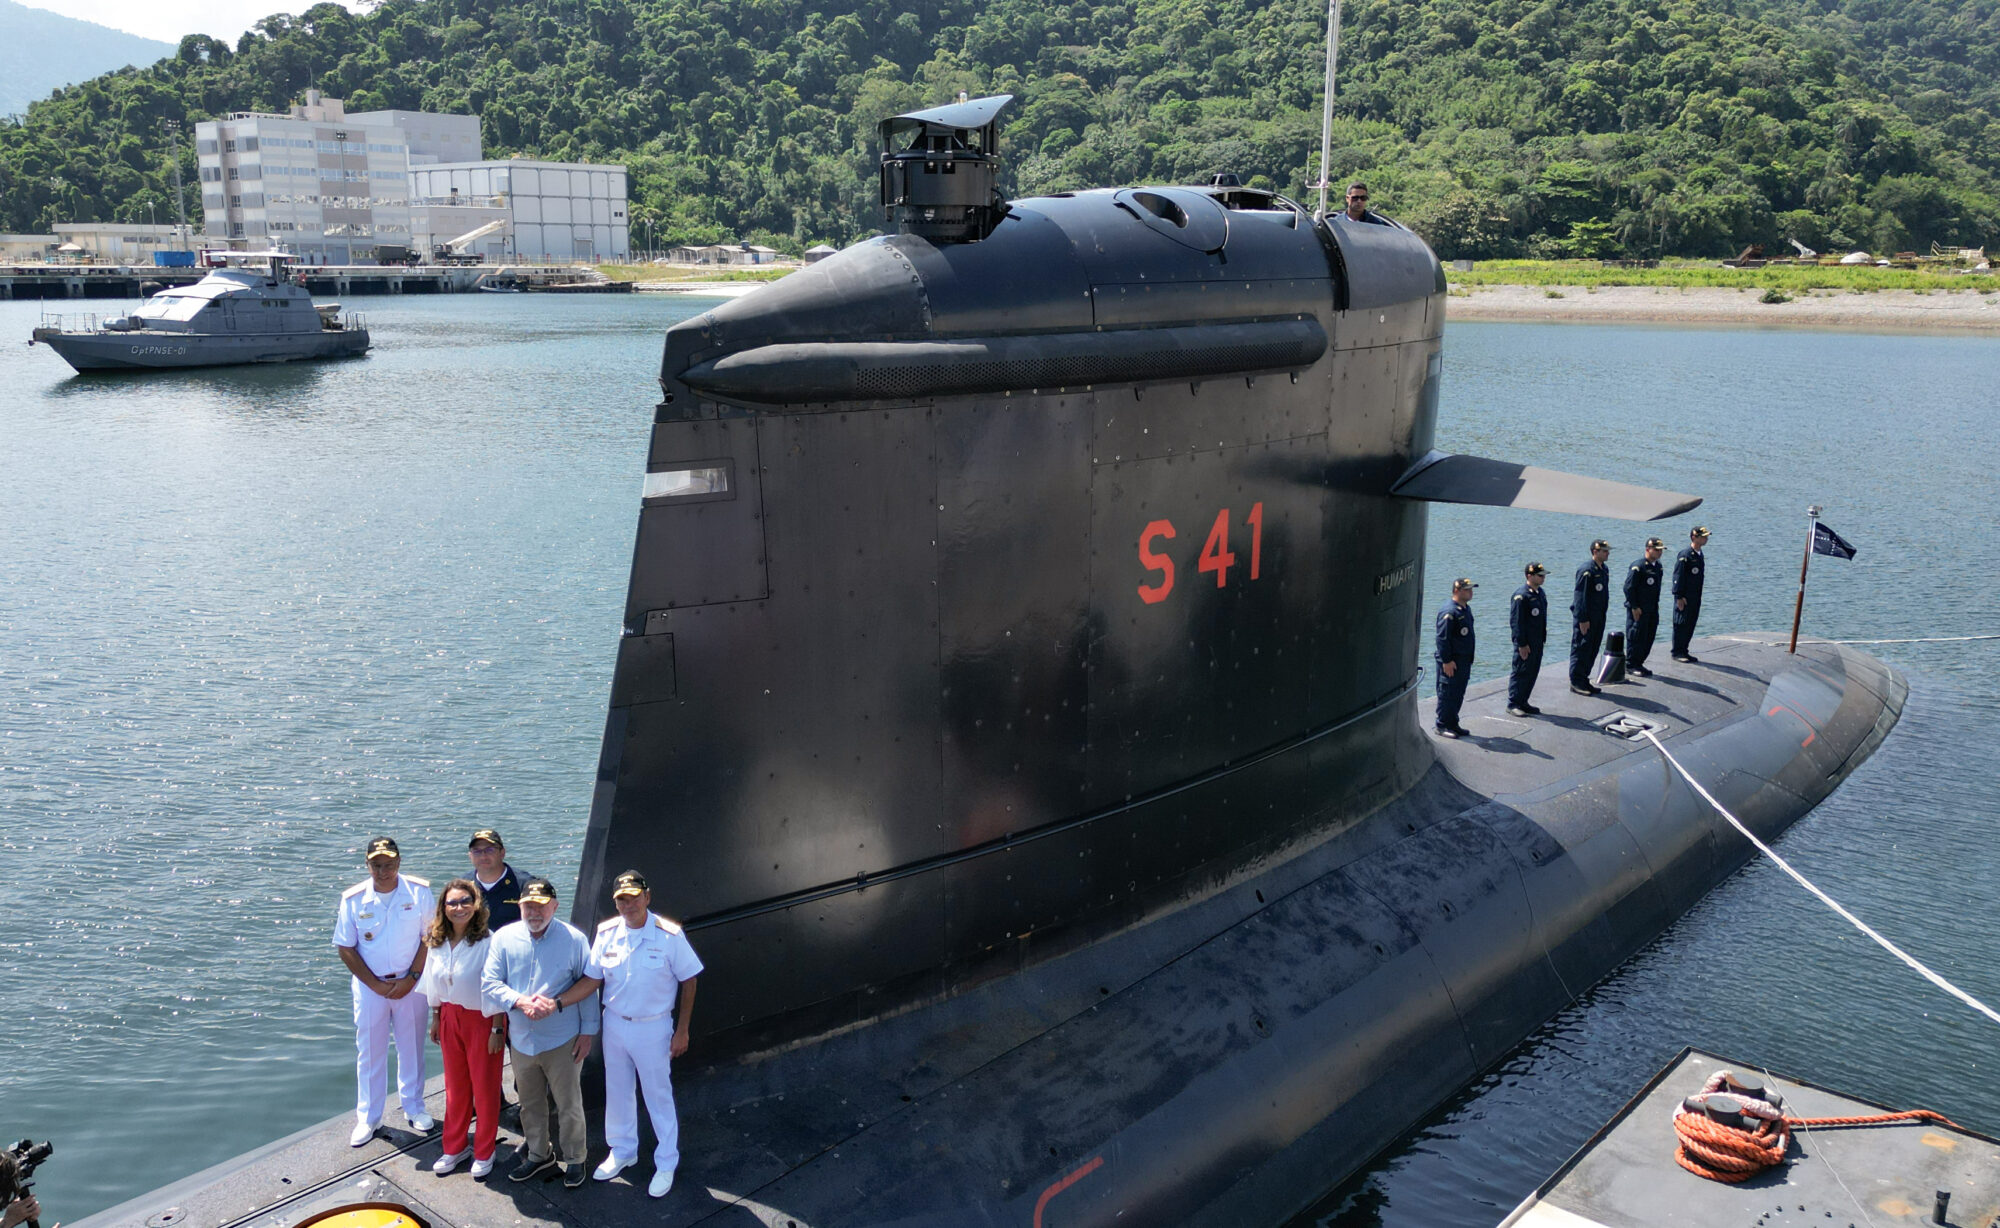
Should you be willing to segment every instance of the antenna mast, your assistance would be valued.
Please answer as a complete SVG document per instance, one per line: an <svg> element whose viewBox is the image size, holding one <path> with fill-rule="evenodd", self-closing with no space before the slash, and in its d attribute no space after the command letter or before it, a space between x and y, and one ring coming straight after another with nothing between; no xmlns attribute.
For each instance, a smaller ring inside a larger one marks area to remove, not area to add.
<svg viewBox="0 0 2000 1228"><path fill-rule="evenodd" d="M178 229L180 233L180 243L184 247L189 245L182 176L178 155L178 134L180 127L179 121L167 120L164 124L169 139L170 159L175 194L174 199Z"/></svg>
<svg viewBox="0 0 2000 1228"><path fill-rule="evenodd" d="M1331 0L1329 8L1323 114L1322 137L1317 218L1324 219L1327 215L1331 127L1342 8L1342 0Z"/></svg>

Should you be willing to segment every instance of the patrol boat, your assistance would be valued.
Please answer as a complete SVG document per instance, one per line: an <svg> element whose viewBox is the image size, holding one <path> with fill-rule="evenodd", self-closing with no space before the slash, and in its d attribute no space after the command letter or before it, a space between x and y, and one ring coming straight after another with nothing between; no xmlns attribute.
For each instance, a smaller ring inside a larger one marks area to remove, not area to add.
<svg viewBox="0 0 2000 1228"><path fill-rule="evenodd" d="M79 372L216 366L355 356L369 349L369 333L356 315L341 316L339 303L314 305L307 290L293 280L288 270L295 257L276 251L223 254L233 264L213 270L195 284L165 288L122 317L71 319L56 317L33 330L30 344L46 343Z"/></svg>
<svg viewBox="0 0 2000 1228"><path fill-rule="evenodd" d="M1701 660L1620 695L1569 697L1553 660L1544 720L1507 721L1504 678L1471 686L1462 717L1475 739L1433 743L1420 684L1429 628L1420 602L1430 501L1650 519L1681 514L1698 499L1436 449L1445 279L1424 242L1399 225L1314 216L1280 195L1227 183L1088 191L1006 202L996 192L997 97L886 120L880 181L898 233L863 243L667 331L632 564L572 918L586 929L610 914L612 877L636 867L705 961L690 1052L675 1063L682 1166L666 1199L645 1198L649 1169L577 1190L432 1178L437 1139L387 1131L359 1154L346 1149L350 1116L87 1221L294 1224L343 1204L394 1202L435 1226L527 1218L570 1224L1048 1225L1275 1225L1304 1208L1654 937L1746 859L1749 850L1640 736L1649 731L1763 838L1785 829L1834 789L1897 722L1906 687L1879 661L1832 644L1789 654L1748 637L1699 642Z"/></svg>

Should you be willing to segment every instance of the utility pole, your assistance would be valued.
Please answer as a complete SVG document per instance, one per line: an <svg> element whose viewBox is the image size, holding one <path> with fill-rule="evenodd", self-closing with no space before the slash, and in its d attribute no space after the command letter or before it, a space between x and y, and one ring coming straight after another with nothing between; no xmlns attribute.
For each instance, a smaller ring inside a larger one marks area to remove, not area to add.
<svg viewBox="0 0 2000 1228"><path fill-rule="evenodd" d="M178 135L180 127L179 121L167 120L164 124L169 139L170 161L174 191L174 200L181 247L185 249L191 245L185 209L182 174L178 154Z"/></svg>

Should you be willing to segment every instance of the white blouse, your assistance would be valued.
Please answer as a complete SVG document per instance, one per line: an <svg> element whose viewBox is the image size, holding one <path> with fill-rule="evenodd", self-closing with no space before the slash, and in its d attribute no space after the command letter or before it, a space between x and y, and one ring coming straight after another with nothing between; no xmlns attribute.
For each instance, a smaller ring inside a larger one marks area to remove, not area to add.
<svg viewBox="0 0 2000 1228"><path fill-rule="evenodd" d="M481 980L491 942L490 934L476 942L448 941L445 945L429 949L427 959L416 990L427 998L432 1007L448 1002L485 1015L501 1014L484 1001L481 991Z"/></svg>

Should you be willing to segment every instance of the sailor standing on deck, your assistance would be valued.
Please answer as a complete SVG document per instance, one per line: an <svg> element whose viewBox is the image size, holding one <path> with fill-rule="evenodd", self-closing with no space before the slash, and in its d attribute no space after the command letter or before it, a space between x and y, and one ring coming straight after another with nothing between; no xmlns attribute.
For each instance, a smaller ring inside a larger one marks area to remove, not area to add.
<svg viewBox="0 0 2000 1228"><path fill-rule="evenodd" d="M1690 532L1690 545L1678 554L1673 576L1674 611L1673 622L1672 655L1675 661L1690 663L1697 662L1690 650L1702 599L1705 565L1703 550L1710 536L1706 526L1696 526Z"/></svg>
<svg viewBox="0 0 2000 1228"><path fill-rule="evenodd" d="M619 914L598 926L584 977L564 1000L574 1000L600 983L603 988L603 1027L606 1088L605 1135L611 1152L592 1174L598 1181L609 1181L638 1159L637 1094L643 1092L656 1137L655 1171L647 1192L661 1198L671 1189L679 1158L677 1118L670 1081L671 1059L686 1053L697 976L704 968L680 926L649 911L650 893L646 879L637 871L625 871L614 880L613 899Z"/></svg>
<svg viewBox="0 0 2000 1228"><path fill-rule="evenodd" d="M1459 723L1459 713L1469 680L1475 652L1474 617L1468 606L1477 584L1467 578L1458 578L1454 583L1450 600L1437 613L1434 656L1437 666L1437 704L1434 730L1439 736L1457 739L1468 734Z"/></svg>
<svg viewBox="0 0 2000 1228"><path fill-rule="evenodd" d="M1656 638L1663 566L1660 561L1664 551L1664 542L1655 536L1646 540L1642 558L1631 564L1622 589L1627 614L1625 655L1628 671L1647 678L1653 674L1644 664Z"/></svg>
<svg viewBox="0 0 2000 1228"><path fill-rule="evenodd" d="M1597 695L1600 689L1590 683L1590 674L1603 638L1608 608L1609 571L1606 564L1611 547L1607 541L1600 539L1592 543L1590 561L1577 569L1570 609L1574 619L1570 663L1571 691L1581 695Z"/></svg>
<svg viewBox="0 0 2000 1228"><path fill-rule="evenodd" d="M414 990L426 962L422 934L435 912L434 896L426 880L400 874L400 850L395 840L384 835L369 842L366 855L370 878L342 893L332 942L351 974L351 995L357 1047L357 1123L349 1139L352 1146L366 1145L380 1125L386 1097L387 1053L392 1035L396 1051L399 1098L410 1128L421 1134L434 1129L435 1121L424 1111L426 998Z"/></svg>
<svg viewBox="0 0 2000 1228"><path fill-rule="evenodd" d="M1512 597L1510 620L1514 655L1510 670L1508 712L1516 716L1537 716L1541 710L1529 702L1541 667L1547 630L1547 596L1542 591L1547 569L1539 562L1529 562L1524 569L1524 583Z"/></svg>

